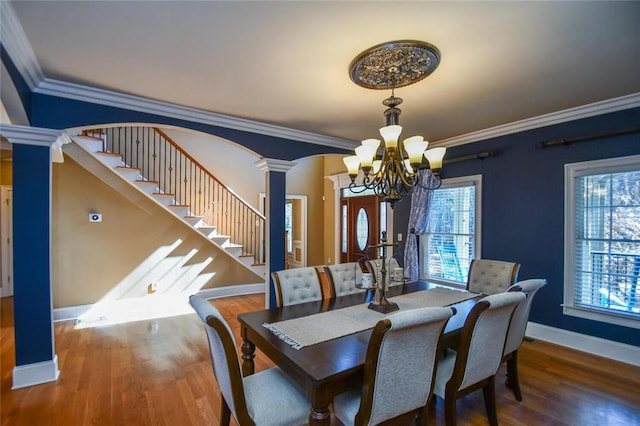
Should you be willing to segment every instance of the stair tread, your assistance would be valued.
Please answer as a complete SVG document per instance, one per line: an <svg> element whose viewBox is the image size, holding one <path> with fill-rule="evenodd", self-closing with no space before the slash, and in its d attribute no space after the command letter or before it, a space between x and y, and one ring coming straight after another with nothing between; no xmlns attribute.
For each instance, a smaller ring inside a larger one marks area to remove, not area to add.
<svg viewBox="0 0 640 426"><path fill-rule="evenodd" d="M156 181L139 180L138 180L134 181L137 183L151 184L158 185L158 182Z"/></svg>
<svg viewBox="0 0 640 426"><path fill-rule="evenodd" d="M139 171L142 169L138 168L135 168L127 166L116 166L116 168L126 170L134 170Z"/></svg>
<svg viewBox="0 0 640 426"><path fill-rule="evenodd" d="M99 151L94 154L101 155L105 155L117 157L122 157L122 155L117 153L114 153L106 151Z"/></svg>

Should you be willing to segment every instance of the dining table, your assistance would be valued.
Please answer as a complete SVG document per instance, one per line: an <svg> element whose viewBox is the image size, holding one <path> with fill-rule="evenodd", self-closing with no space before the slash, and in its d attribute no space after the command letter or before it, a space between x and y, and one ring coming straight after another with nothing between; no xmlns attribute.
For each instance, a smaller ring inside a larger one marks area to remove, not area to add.
<svg viewBox="0 0 640 426"><path fill-rule="evenodd" d="M368 341L375 321L385 318L386 314L365 309L373 299L375 291L369 290L358 293L322 300L239 314L237 318L240 324L242 341L241 352L243 376L253 374L256 347L301 386L312 406L309 415L309 425L331 425L330 405L335 395L362 383ZM298 339L285 337L277 330L306 321L321 331L332 331L333 326L350 326L350 320L341 319L340 324L327 322L328 315L361 309L355 314L375 320L373 325L367 328L316 343L303 345L296 343ZM447 290L464 293L465 300L450 304L444 303L454 309L454 314L449 320L443 332L441 344L445 347L455 347L467 315L483 295L460 290ZM392 300L404 300L408 303L399 303L401 309L408 306L412 308L421 300L416 296L429 297L429 290L445 291L441 285L425 281L417 281L389 287L385 294Z"/></svg>

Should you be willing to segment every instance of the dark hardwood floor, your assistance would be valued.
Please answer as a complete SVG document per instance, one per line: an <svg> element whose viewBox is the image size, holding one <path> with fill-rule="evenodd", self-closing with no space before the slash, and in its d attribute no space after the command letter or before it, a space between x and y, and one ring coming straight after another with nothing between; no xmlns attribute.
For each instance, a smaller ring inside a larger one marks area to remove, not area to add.
<svg viewBox="0 0 640 426"><path fill-rule="evenodd" d="M55 323L55 351L59 359L60 376L59 381L11 391L14 350L12 298L3 298L1 302L1 402L1 425L21 426L54 425L209 425L218 423L220 396L213 378L205 333L202 325L193 314L100 327L76 329L73 322ZM504 384L504 366L500 371L496 385L498 416L501 425L566 425L570 426L611 425L640 425L640 368L596 357L539 341L523 343L519 365L524 402L517 402ZM261 309L265 305L263 296L253 295L220 299L213 301L230 323L239 343L239 327L235 318L237 313ZM458 425L487 425L481 391L458 400ZM439 399L432 409L429 425L444 425L443 404ZM256 372L273 365L267 358L258 353L256 360Z"/></svg>

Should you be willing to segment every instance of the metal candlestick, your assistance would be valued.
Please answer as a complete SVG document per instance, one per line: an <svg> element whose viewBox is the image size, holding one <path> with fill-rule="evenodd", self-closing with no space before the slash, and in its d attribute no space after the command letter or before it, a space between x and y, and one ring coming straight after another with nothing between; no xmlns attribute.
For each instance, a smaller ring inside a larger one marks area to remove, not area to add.
<svg viewBox="0 0 640 426"><path fill-rule="evenodd" d="M385 294L387 281L386 274L386 253L387 247L392 247L396 245L392 244L387 244L386 231L382 232L381 244L371 247L378 248L382 248L382 257L381 278L377 283L374 299L368 306L368 308L386 314L400 309L397 304L387 300Z"/></svg>

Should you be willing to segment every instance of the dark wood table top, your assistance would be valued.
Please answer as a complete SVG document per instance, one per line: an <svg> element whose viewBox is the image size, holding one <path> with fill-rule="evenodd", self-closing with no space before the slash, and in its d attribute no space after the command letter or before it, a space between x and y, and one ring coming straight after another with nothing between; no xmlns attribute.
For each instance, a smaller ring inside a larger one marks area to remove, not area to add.
<svg viewBox="0 0 640 426"><path fill-rule="evenodd" d="M243 339L243 371L245 375L253 373L253 358L256 346L259 349L305 388L307 395L313 406L310 422L314 424L328 424L328 406L334 394L338 393L361 381L368 342L371 333L371 329L302 348L298 350L293 348L263 326L263 324L298 318L369 302L373 296L373 290L362 293L339 297L334 299L300 304L253 312L239 314L238 319L241 325L241 335ZM449 321L445 329L443 337L448 340L447 345L455 345L455 339L469 312L480 297L453 304L457 312ZM386 293L387 297L391 297L437 287L436 285L426 282L416 282L392 287ZM384 318L386 314L380 314L380 319Z"/></svg>

